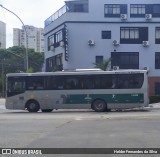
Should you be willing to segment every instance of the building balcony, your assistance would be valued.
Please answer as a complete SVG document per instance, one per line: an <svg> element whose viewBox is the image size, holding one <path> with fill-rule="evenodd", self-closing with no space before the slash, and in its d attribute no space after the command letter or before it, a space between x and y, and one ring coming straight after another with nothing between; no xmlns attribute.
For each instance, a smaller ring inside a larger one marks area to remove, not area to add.
<svg viewBox="0 0 160 157"><path fill-rule="evenodd" d="M88 10L88 0L80 0L76 1L68 1L64 2L67 3L56 12L50 16L50 17L45 20L45 27L46 27L56 20L57 19L67 12L74 13L81 13L85 12L84 13L88 12L89 8Z"/></svg>

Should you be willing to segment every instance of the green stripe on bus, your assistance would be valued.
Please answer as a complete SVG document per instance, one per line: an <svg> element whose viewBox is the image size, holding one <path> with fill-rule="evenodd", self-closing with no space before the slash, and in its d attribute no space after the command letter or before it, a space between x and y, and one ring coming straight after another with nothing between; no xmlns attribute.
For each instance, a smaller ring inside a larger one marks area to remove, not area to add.
<svg viewBox="0 0 160 157"><path fill-rule="evenodd" d="M88 95L84 94L70 94L72 95L67 95L67 96L64 102L66 104L83 104L90 103L94 100L97 99L101 99L105 101L107 103L144 103L144 94L86 94Z"/></svg>

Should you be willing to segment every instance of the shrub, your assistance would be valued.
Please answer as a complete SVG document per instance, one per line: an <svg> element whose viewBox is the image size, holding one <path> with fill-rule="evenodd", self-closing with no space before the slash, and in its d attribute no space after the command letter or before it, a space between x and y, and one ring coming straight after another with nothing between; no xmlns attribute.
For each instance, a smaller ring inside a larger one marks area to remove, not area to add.
<svg viewBox="0 0 160 157"><path fill-rule="evenodd" d="M149 98L149 102L150 104L155 103L159 103L160 101L160 95L153 95L155 96L150 96Z"/></svg>

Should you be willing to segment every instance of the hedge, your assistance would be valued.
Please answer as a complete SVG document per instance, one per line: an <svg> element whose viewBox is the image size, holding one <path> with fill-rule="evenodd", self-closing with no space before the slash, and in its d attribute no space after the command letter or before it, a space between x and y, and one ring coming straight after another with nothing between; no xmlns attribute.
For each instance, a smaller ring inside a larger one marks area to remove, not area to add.
<svg viewBox="0 0 160 157"><path fill-rule="evenodd" d="M160 95L153 95L155 96L150 96L149 98L149 102L150 104L155 103L159 103L160 101Z"/></svg>

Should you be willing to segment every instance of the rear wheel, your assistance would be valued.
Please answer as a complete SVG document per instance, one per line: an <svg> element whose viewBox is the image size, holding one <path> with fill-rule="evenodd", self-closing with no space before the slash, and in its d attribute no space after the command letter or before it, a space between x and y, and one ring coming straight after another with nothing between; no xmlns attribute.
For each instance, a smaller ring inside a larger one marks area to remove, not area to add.
<svg viewBox="0 0 160 157"><path fill-rule="evenodd" d="M29 112L38 112L40 108L40 107L38 102L34 100L31 100L27 102L26 107Z"/></svg>
<svg viewBox="0 0 160 157"><path fill-rule="evenodd" d="M52 112L54 110L52 109L42 109L42 112Z"/></svg>
<svg viewBox="0 0 160 157"><path fill-rule="evenodd" d="M94 101L92 105L92 108L97 112L102 112L106 111L107 107L106 103L102 100L98 99Z"/></svg>

